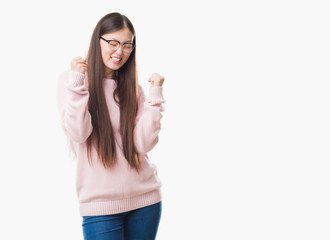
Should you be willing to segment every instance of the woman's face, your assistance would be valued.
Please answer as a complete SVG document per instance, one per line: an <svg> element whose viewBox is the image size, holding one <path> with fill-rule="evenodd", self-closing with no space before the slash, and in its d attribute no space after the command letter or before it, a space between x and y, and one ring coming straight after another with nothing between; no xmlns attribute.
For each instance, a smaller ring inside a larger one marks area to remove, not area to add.
<svg viewBox="0 0 330 240"><path fill-rule="evenodd" d="M133 35L130 30L126 27L115 32L105 34L100 37L105 38L100 40L101 49L103 62L105 66L105 78L113 78L113 72L121 68L125 64L129 57L131 53L129 50L130 47L133 42ZM117 40L109 43L104 40ZM121 42L117 50L116 43L118 46L118 42Z"/></svg>

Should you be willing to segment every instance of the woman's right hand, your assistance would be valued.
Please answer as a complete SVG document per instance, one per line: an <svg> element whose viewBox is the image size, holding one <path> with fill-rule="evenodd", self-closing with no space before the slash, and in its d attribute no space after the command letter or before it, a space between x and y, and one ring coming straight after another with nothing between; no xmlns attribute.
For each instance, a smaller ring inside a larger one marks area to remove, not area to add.
<svg viewBox="0 0 330 240"><path fill-rule="evenodd" d="M71 62L71 70L74 71L79 72L83 74L85 74L87 71L87 62L79 56L79 57L74 58Z"/></svg>

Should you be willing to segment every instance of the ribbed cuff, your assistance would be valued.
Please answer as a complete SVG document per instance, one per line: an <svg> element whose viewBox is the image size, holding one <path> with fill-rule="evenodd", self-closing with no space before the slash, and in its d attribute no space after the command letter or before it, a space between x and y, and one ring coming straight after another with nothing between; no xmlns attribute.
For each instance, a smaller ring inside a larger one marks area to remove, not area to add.
<svg viewBox="0 0 330 240"><path fill-rule="evenodd" d="M71 87L76 87L83 86L84 84L85 74L82 74L82 73L70 70L69 73L68 82L68 86Z"/></svg>
<svg viewBox="0 0 330 240"><path fill-rule="evenodd" d="M108 201L100 202L80 203L80 216L92 216L107 215L120 213L129 211L147 206L157 203L161 201L161 194L159 189L136 197L124 199Z"/></svg>
<svg viewBox="0 0 330 240"><path fill-rule="evenodd" d="M149 103L156 104L161 104L165 102L164 98L163 97L163 88L158 86L153 86L155 87L150 87L149 92L149 97L148 99Z"/></svg>

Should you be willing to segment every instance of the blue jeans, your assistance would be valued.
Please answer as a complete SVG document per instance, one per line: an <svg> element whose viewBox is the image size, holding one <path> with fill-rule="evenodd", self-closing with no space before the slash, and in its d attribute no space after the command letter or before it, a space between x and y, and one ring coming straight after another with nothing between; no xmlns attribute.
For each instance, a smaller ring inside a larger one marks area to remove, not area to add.
<svg viewBox="0 0 330 240"><path fill-rule="evenodd" d="M162 206L160 201L159 203L138 209L130 211L112 215L92 216L83 216L83 234L85 240L155 240L161 215L161 210Z"/></svg>

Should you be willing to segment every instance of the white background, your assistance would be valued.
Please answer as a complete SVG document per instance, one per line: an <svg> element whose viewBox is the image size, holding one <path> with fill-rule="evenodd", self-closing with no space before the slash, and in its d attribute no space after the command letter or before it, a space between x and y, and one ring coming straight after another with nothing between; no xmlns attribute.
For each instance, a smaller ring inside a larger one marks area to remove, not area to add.
<svg viewBox="0 0 330 240"><path fill-rule="evenodd" d="M163 185L163 213L157 240L184 239L266 240L277 239L330 239L330 199L329 186L330 151L329 75L330 51L330 9L325 1L313 0L245 1L241 0L223 1L69 1L65 3L21 0L0 5L1 57L0 132L1 136L0 185L0 239L82 239L81 224L75 192L75 161L70 158L66 140L61 128L56 103L56 82L59 75L69 67L70 60L79 55L85 58L92 32L99 19L109 12L118 11L128 16L136 28L139 80L147 94L149 77L154 71L165 75L164 94L166 102L159 143L149 156L157 166Z"/></svg>

